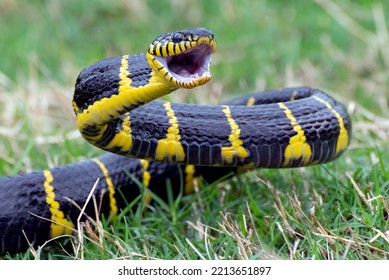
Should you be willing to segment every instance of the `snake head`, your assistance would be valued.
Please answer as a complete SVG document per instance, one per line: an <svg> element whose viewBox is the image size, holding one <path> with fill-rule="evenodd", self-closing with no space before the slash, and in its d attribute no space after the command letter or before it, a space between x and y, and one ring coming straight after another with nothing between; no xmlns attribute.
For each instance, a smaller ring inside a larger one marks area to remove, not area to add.
<svg viewBox="0 0 389 280"><path fill-rule="evenodd" d="M205 84L211 79L211 74L209 68L211 60L211 55L216 48L216 44L213 33L207 29L203 28L192 28L163 34L154 40L150 45L147 51L146 56L149 63L154 72L158 73L164 80L176 87L191 88Z"/></svg>

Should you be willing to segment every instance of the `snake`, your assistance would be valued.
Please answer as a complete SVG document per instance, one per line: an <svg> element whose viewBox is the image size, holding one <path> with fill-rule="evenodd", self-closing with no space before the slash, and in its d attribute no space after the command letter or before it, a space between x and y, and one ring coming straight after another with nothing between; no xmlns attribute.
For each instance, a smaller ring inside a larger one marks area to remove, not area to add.
<svg viewBox="0 0 389 280"><path fill-rule="evenodd" d="M162 34L150 43L145 53L119 56L102 60L84 68L77 77L72 103L80 133L86 141L107 152L98 157L49 169L0 178L0 254L22 252L31 246L37 247L54 237L74 234L80 211L84 207L84 213L93 217L96 213L94 205L86 202L94 185L93 195L99 200L99 214L114 217L144 193L145 203L153 203L151 192L163 199L168 199L168 187L174 196L191 193L206 182L212 182L257 168L291 168L326 163L339 157L348 147L351 137L351 120L343 105L321 90L309 87L290 87L250 94L218 105L193 104L156 100L180 88L189 89L203 85L211 80L210 65L216 46L214 34L206 28L191 28Z"/></svg>

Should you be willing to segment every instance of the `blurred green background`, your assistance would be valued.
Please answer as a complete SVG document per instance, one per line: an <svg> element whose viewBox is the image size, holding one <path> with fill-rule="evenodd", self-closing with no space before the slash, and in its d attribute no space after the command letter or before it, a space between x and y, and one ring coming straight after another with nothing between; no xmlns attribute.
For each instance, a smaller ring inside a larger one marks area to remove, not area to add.
<svg viewBox="0 0 389 280"><path fill-rule="evenodd" d="M73 85L77 73L85 66L101 59L122 54L143 52L153 38L164 32L190 27L204 26L214 31L219 46L214 58L213 68L214 80L222 85L224 94L241 94L251 91L284 86L290 84L305 84L329 89L351 99L360 96L372 108L384 106L364 97L361 92L366 90L362 79L376 79L375 74L383 64L381 55L370 49L378 25L373 14L376 9L388 14L389 8L387 1L286 1L248 1L242 0L208 1L172 0L168 1L150 0L126 0L110 1L94 0L84 1L2 0L0 4L0 16L1 52L0 69L10 83L21 83L32 75L42 80L53 80L66 85Z"/></svg>

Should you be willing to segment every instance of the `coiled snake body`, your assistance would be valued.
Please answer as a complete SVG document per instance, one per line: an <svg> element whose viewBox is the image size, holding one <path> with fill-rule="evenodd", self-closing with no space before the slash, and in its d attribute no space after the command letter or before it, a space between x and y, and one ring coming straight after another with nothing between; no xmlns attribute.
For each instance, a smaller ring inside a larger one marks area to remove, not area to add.
<svg viewBox="0 0 389 280"><path fill-rule="evenodd" d="M95 159L22 175L0 178L0 253L25 250L28 246L27 240L36 247L50 238L73 232L80 211L69 199L82 206L97 178L101 178L94 194L102 199L101 214L114 216L130 202L137 198L142 190L137 181L161 197L166 198L166 182L170 181L174 194L193 192L195 182L201 185L201 179L209 182L256 167L273 168L304 166L328 162L338 157L348 146L351 134L351 122L342 105L321 91L306 87L288 88L249 95L218 106L179 104L154 100L179 88L192 88L210 81L209 63L216 44L212 32L203 28L194 28L164 34L152 42L145 54L119 56L98 62L82 70L76 82L73 105L80 131L83 137L93 145L111 152ZM85 212L93 216L94 208L88 204Z"/></svg>

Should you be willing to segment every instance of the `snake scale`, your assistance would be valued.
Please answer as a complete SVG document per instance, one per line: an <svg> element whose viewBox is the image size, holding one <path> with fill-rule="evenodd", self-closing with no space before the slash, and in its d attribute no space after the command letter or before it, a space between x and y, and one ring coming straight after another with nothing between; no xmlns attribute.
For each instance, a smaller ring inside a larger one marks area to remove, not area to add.
<svg viewBox="0 0 389 280"><path fill-rule="evenodd" d="M90 143L109 152L97 158L54 168L0 179L0 253L22 251L28 249L28 242L36 247L53 237L73 233L80 211L75 205L83 206L96 179L101 178L94 193L101 201L100 214L114 216L142 193L142 188L147 188L163 199L167 198L167 185L171 185L174 195L193 192L195 186L205 181L210 182L255 168L290 168L325 163L335 159L347 148L351 137L351 121L343 106L321 90L305 87L287 88L248 95L217 106L173 103L155 100L179 88L193 88L207 83L211 78L209 67L216 44L213 33L205 28L193 28L163 34L151 42L145 53L115 57L98 62L83 69L77 78L73 100L73 106L81 135ZM88 204L85 212L92 217L95 211L92 205ZM146 196L149 204L152 197Z"/></svg>

